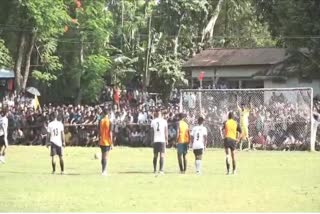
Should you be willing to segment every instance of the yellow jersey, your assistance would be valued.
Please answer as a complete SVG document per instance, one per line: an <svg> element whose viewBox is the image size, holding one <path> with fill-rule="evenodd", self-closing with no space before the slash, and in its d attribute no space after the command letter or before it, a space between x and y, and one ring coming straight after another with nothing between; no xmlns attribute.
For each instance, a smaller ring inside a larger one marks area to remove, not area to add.
<svg viewBox="0 0 320 214"><path fill-rule="evenodd" d="M232 119L228 119L224 124L224 128L223 126L224 132L224 137L227 138L234 140L237 140L237 132L241 133L241 129L236 121Z"/></svg>
<svg viewBox="0 0 320 214"><path fill-rule="evenodd" d="M189 143L190 139L189 132L189 127L187 123L185 121L181 120L180 122L179 120L178 130L179 130L178 143Z"/></svg>
<svg viewBox="0 0 320 214"><path fill-rule="evenodd" d="M246 108L244 110L240 109L240 125L243 126L248 126L249 124L249 119L250 109Z"/></svg>

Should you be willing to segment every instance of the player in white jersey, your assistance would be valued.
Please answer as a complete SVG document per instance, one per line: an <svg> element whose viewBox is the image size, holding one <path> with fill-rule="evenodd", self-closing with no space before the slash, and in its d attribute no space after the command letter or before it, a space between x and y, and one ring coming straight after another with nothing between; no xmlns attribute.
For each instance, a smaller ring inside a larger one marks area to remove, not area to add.
<svg viewBox="0 0 320 214"><path fill-rule="evenodd" d="M65 145L64 128L64 124L63 126L62 122L58 121L58 114L56 111L54 114L54 120L48 124L47 144L47 146L51 147L50 155L52 158L52 174L54 174L55 173L56 165L55 161L54 156L57 155L59 156L60 164L61 174L64 174L64 169L63 152L63 148Z"/></svg>
<svg viewBox="0 0 320 214"><path fill-rule="evenodd" d="M163 175L164 157L166 145L168 144L168 125L166 120L162 118L161 113L158 109L155 113L155 118L151 123L151 128L153 135L153 151L154 155L153 160L154 173L156 173L157 165L158 154L160 153L160 157L159 166L160 164L159 173Z"/></svg>
<svg viewBox="0 0 320 214"><path fill-rule="evenodd" d="M190 146L193 150L195 157L195 164L196 172L197 174L201 174L201 164L202 156L203 152L206 147L207 143L207 128L203 126L204 120L204 118L200 116L198 119L198 125L193 128L191 134L191 144Z"/></svg>
<svg viewBox="0 0 320 214"><path fill-rule="evenodd" d="M7 133L8 135L8 119L6 115L7 114L5 110L3 110L1 111L0 120L0 163L5 163L5 153L6 149L8 146Z"/></svg>
<svg viewBox="0 0 320 214"><path fill-rule="evenodd" d="M317 130L320 123L320 113L319 115L320 109L320 98L318 94L313 100L313 105L314 103L313 110L312 125L311 129L312 131L311 141L311 145L314 149L315 145L317 133Z"/></svg>

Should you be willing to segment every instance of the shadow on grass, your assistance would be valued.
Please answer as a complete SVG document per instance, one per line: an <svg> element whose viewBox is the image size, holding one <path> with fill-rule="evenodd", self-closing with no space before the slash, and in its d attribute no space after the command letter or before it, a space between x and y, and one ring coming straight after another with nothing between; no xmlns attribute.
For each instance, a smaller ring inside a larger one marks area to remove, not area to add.
<svg viewBox="0 0 320 214"><path fill-rule="evenodd" d="M124 171L122 172L118 172L118 174L151 174L154 172L146 171Z"/></svg>
<svg viewBox="0 0 320 214"><path fill-rule="evenodd" d="M151 171L123 171L121 172L116 172L119 174L155 174ZM164 172L164 174L175 174L175 172Z"/></svg>
<svg viewBox="0 0 320 214"><path fill-rule="evenodd" d="M39 175L50 175L55 176L53 175L69 176L77 176L82 174L78 173L66 173L62 175L58 172L54 174L53 174L50 172L44 173L46 172L23 172L19 171L21 172L17 171L0 171L0 174L24 174Z"/></svg>

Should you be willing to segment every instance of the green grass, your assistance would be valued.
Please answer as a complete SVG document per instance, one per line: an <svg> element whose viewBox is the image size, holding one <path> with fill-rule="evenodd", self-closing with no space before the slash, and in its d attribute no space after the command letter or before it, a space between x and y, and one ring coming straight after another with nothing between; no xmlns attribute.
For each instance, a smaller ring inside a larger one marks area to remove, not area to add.
<svg viewBox="0 0 320 214"><path fill-rule="evenodd" d="M129 212L133 211L140 212L203 212L237 211L246 212L256 211L289 212L307 212L320 211L320 154L305 152L263 152L259 151L238 153L238 176L225 176L224 150L209 150L204 154L203 167L203 173L200 177L194 174L194 156L190 151L188 157L189 165L187 174L183 175L177 173L178 169L175 150L169 149L166 156L165 167L166 175L156 178L152 173L152 150L148 148L116 148L112 150L108 164L109 170L109 176L103 178L100 174L100 161L94 159L94 153L99 152L99 148L65 148L65 162L67 175L50 175L51 169L49 150L44 147L21 147L11 146L7 153L7 164L0 164L0 212Z"/></svg>

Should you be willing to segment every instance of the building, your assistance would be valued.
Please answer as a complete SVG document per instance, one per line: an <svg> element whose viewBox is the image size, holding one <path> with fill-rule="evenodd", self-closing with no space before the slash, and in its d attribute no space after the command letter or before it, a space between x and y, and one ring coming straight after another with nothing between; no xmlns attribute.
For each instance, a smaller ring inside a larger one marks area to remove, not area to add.
<svg viewBox="0 0 320 214"><path fill-rule="evenodd" d="M0 98L1 98L8 92L12 92L14 89L14 82L15 76L14 71L4 69L0 69Z"/></svg>
<svg viewBox="0 0 320 214"><path fill-rule="evenodd" d="M183 69L187 72L187 77L192 88L199 88L200 84L199 77L201 72L204 72L204 77L202 83L202 88L277 88L300 87L312 87L314 91L314 95L320 94L320 76L304 76L297 70L301 67L287 63L290 58L290 56L285 49L279 48L265 48L243 49L218 49L214 48L205 50L191 58L183 65Z"/></svg>

